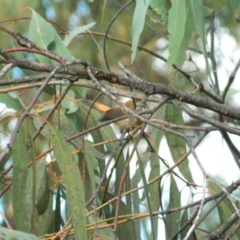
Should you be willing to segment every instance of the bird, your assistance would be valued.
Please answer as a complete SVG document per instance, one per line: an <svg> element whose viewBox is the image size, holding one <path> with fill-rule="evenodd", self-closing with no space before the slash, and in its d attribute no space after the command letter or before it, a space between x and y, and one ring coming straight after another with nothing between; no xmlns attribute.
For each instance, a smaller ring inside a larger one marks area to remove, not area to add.
<svg viewBox="0 0 240 240"><path fill-rule="evenodd" d="M101 103L97 102L95 102L92 106L92 102L91 100L83 99L83 103L93 107L95 109L102 113L102 117L98 120L101 122L108 121L125 116L125 118L118 121L114 122L121 131L125 130L131 130L139 126L141 126L142 122L137 118L135 117L131 117L121 106L113 107L112 108ZM139 104L136 100L136 105L133 100L129 100L125 102L122 103L131 110L135 110L136 106Z"/></svg>

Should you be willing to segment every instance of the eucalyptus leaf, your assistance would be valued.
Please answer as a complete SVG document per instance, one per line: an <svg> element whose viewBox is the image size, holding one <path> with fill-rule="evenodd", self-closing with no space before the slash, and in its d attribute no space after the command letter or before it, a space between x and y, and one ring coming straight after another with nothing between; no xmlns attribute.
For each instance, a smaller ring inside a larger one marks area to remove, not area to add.
<svg viewBox="0 0 240 240"><path fill-rule="evenodd" d="M30 23L29 32L29 39L39 46L45 49L53 52L67 59L71 61L72 57L68 50L64 45L62 40L57 33L54 27L40 16L38 13L33 10L32 11L32 15ZM53 61L47 57L36 54L37 59L41 62L48 63L52 63L55 61Z"/></svg>
<svg viewBox="0 0 240 240"><path fill-rule="evenodd" d="M0 226L0 239L3 240L37 240L39 239L35 236L31 234L26 233L19 231L17 231L10 229L5 228Z"/></svg>
<svg viewBox="0 0 240 240"><path fill-rule="evenodd" d="M84 33L89 29L97 23L95 22L89 24L79 27L78 27L69 32L67 36L64 41L63 40L65 46L68 46L70 42L71 42L73 38L79 34Z"/></svg>
<svg viewBox="0 0 240 240"><path fill-rule="evenodd" d="M48 124L48 128L50 133L50 137L53 147L54 153L60 169L62 172L62 179L65 185L67 193L68 199L68 204L70 208L71 214L73 217L73 226L76 240L77 239L87 240L86 223L85 197L83 185L80 172L76 162L73 156L70 145L66 141L64 136L61 132L57 130L55 126Z"/></svg>
<svg viewBox="0 0 240 240"><path fill-rule="evenodd" d="M186 56L186 52L193 30L193 26L190 20L188 19L192 19L192 15L190 6L186 0L182 0L181 2L177 0L173 0L172 3L172 7L169 12L169 15L168 30L170 34L169 47L169 51L170 55L168 59L168 66L172 66L174 64L178 66L182 66L182 65L185 60Z"/></svg>
<svg viewBox="0 0 240 240"><path fill-rule="evenodd" d="M174 162L175 162L181 158L186 152L186 144L185 140L173 134L166 133L166 137L169 148ZM182 115L182 111L174 105L168 104L166 108L166 121L171 122L178 125L184 125L184 123ZM192 174L189 167L189 161L187 157L184 162L183 162L178 166L179 170L186 179L187 181L192 182L193 182ZM178 130L183 134L184 133L182 130Z"/></svg>
<svg viewBox="0 0 240 240"><path fill-rule="evenodd" d="M133 62L135 58L137 51L139 40L141 34L143 30L145 22L145 19L150 0L139 0L137 1L136 2L136 6L134 12L132 26L132 46L131 50L132 50L131 58L131 62Z"/></svg>
<svg viewBox="0 0 240 240"><path fill-rule="evenodd" d="M17 229L26 232L30 232L30 223L26 213L26 208L24 207L27 207L25 201L27 183L28 169L28 154L26 145L24 132L23 128L20 128L13 145L13 157L12 155L13 163L13 175L12 186L13 198L12 205L13 203L14 216L15 222Z"/></svg>
<svg viewBox="0 0 240 240"><path fill-rule="evenodd" d="M166 231L166 238L169 239L175 235L178 231L178 223L180 220L180 211L177 211L166 215L166 223L165 227ZM169 203L167 209L172 209L177 207L180 206L181 202L181 194L178 189L176 182L172 175L171 174L170 184Z"/></svg>

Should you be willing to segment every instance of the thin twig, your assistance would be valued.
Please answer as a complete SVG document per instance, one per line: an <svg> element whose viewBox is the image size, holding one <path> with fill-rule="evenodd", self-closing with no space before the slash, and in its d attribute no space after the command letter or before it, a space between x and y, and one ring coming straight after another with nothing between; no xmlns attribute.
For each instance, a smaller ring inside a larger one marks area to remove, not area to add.
<svg viewBox="0 0 240 240"><path fill-rule="evenodd" d="M124 9L130 5L133 1L134 0L131 0L129 1L123 6L121 8L115 15L112 19L108 25L107 29L104 35L103 42L103 52L104 60L107 70L110 71L110 67L107 59L106 42L106 41L108 34L109 31L111 27L114 22Z"/></svg>

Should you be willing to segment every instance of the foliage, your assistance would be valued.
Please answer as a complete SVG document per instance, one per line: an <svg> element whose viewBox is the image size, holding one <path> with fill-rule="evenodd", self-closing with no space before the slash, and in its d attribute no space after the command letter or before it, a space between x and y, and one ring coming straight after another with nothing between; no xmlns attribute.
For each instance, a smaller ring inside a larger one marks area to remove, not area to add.
<svg viewBox="0 0 240 240"><path fill-rule="evenodd" d="M21 12L12 11L0 23L1 44L0 53L0 101L2 108L0 118L1 152L0 156L2 220L0 230L1 239L13 239L17 237L24 239L88 239L201 239L240 239L239 227L238 192L239 180L229 183L212 176L208 168L199 156L200 145L208 142L208 136L217 131L231 153L226 161L226 166L231 161L239 168L240 152L235 139L240 135L239 125L240 115L239 107L227 102L238 91L233 88L240 61L234 61L235 66L228 73L228 79L222 80L219 73L224 66L223 61L215 45L219 36L216 27L229 30L228 34L234 36L237 43L240 0L228 1L174 0L139 0L135 1L104 1L103 5L98 1L65 1L38 3L15 1L5 1L6 9L16 3ZM101 121L101 113L96 111L97 101L108 105L103 112L119 113L108 121ZM122 103L124 98L133 99L133 109ZM211 146L207 155L209 162L214 156L215 148ZM44 14L54 9L54 20ZM121 119L126 126L119 129L115 126ZM196 172L190 165L194 160ZM77 23L71 20L78 18Z"/></svg>

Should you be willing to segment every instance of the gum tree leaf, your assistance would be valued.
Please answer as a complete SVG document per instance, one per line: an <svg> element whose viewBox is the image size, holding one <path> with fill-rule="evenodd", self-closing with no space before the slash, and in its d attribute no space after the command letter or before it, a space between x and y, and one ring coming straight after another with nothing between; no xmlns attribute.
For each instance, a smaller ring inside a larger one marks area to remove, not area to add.
<svg viewBox="0 0 240 240"><path fill-rule="evenodd" d="M89 24L79 27L78 27L69 32L69 33L63 42L65 46L68 46L69 44L75 36L79 34L84 33L94 25L97 23L95 22Z"/></svg>
<svg viewBox="0 0 240 240"><path fill-rule="evenodd" d="M39 14L34 11L32 11L32 17L30 22L29 33L29 39L39 46L45 49L53 52L65 58L66 59L70 60L72 59L71 55L65 45L64 45L62 40L57 33L54 27L49 23L42 18ZM41 62L48 63L50 63L55 62L50 59L40 55L36 54L37 59Z"/></svg>
<svg viewBox="0 0 240 240"><path fill-rule="evenodd" d="M26 211L25 206L25 199L27 182L28 170L28 154L25 139L24 132L22 128L20 128L13 145L13 180L12 180L13 204L14 215L15 223L17 227L17 229L25 232L29 232L30 230L30 225L28 220Z"/></svg>
<svg viewBox="0 0 240 240"><path fill-rule="evenodd" d="M170 34L169 49L170 55L168 59L168 66L172 66L174 64L181 67L186 57L186 51L188 47L189 41L193 31L193 25L191 21L188 20L192 18L192 16L191 9L189 4L184 0L183 1L173 0L172 3L172 7L169 12L169 17L168 30Z"/></svg>
<svg viewBox="0 0 240 240"><path fill-rule="evenodd" d="M68 206L69 206L71 213L73 217L73 226L76 239L83 239L83 240L87 239L86 224L85 196L83 185L79 169L77 163L74 159L72 151L70 145L66 141L63 134L59 131L52 125L48 123L49 134L50 132L50 137L53 147L55 156L60 169L62 172L62 177L67 193Z"/></svg>
<svg viewBox="0 0 240 240"><path fill-rule="evenodd" d="M134 12L132 26L132 36L133 34L132 42L132 46L131 50L132 50L131 58L131 62L133 62L135 58L137 52L138 42L139 44L139 39L144 27L146 14L149 4L150 0L139 0L137 1L136 2L136 6Z"/></svg>

